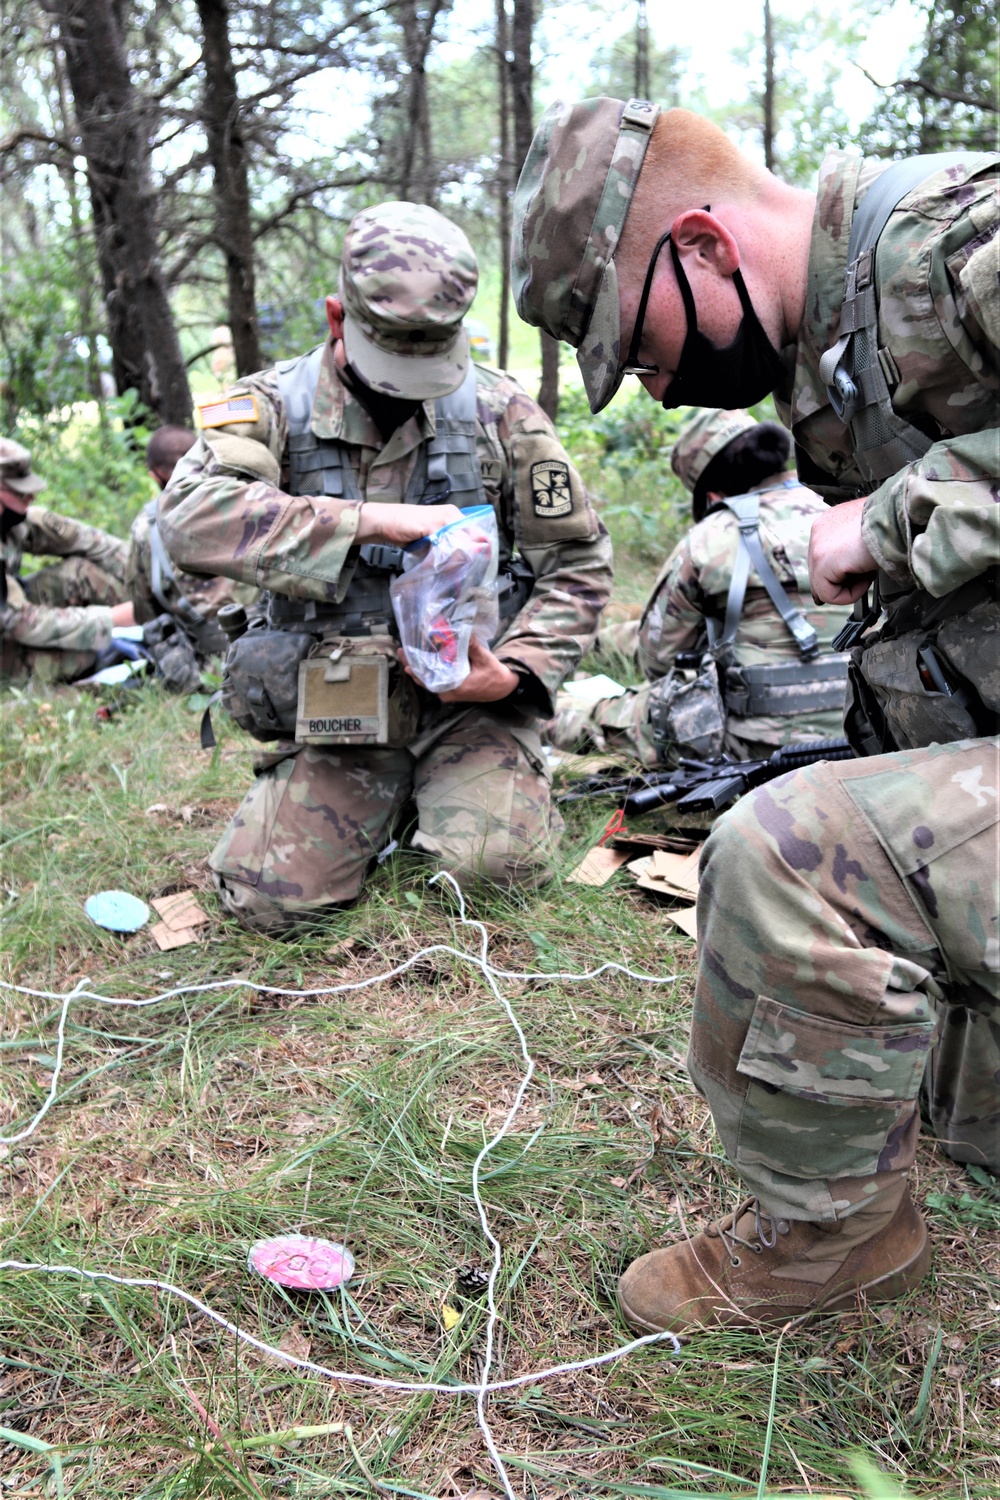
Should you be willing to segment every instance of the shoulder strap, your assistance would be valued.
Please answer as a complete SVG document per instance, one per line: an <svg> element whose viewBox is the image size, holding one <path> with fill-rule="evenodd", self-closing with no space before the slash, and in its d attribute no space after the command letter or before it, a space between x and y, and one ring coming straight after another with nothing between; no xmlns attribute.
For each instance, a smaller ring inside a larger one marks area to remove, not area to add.
<svg viewBox="0 0 1000 1500"><path fill-rule="evenodd" d="M739 544L728 596L722 635L715 644L715 651L722 651L732 646L742 614L751 565L756 571L773 604L795 640L803 659L808 659L817 653L818 645L817 633L791 601L765 555L759 538L759 493L750 493L745 495L724 498L722 502L736 518L739 528Z"/></svg>
<svg viewBox="0 0 1000 1500"><path fill-rule="evenodd" d="M325 342L307 354L294 359L278 362L275 367L279 391L284 405L289 436L300 436L310 431L312 407L319 379Z"/></svg>
<svg viewBox="0 0 1000 1500"><path fill-rule="evenodd" d="M477 391L476 368L471 358L465 378L457 390L435 401L435 435L424 444L411 478L405 499L407 503L438 504L448 501L462 508L486 503L476 441L476 403Z"/></svg>
<svg viewBox="0 0 1000 1500"><path fill-rule="evenodd" d="M833 409L840 420L851 428L856 460L869 490L927 452L933 440L898 415L892 406L887 373L898 380L889 351L878 348L878 302L875 262L878 240L897 204L931 175L969 160L968 153L955 152L918 156L890 164L869 187L854 214L849 238L847 275L837 342L821 356L819 371Z"/></svg>

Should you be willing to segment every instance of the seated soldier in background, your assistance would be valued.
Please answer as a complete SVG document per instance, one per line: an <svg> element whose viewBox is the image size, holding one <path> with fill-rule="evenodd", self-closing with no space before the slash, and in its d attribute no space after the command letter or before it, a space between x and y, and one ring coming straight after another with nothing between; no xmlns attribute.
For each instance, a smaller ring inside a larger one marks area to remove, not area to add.
<svg viewBox="0 0 1000 1500"><path fill-rule="evenodd" d="M181 571L173 565L164 547L157 521L158 496L144 506L132 524L124 570L125 586L134 608L136 622L144 626L144 643L150 652L164 685L177 691L193 691L199 686L201 671L213 656L223 656L230 642L215 620L220 608L228 603L253 604L260 594L258 589L225 577L206 577ZM147 446L146 463L150 474L162 492L172 476L176 464L198 439L195 431L178 425L164 425L153 432Z"/></svg>
<svg viewBox="0 0 1000 1500"><path fill-rule="evenodd" d="M464 323L479 276L473 249L460 229L429 207L392 201L358 213L345 235L338 294L326 299L330 338L310 353L248 378L201 408L203 436L182 459L160 502L159 523L172 557L181 565L268 589L266 603L227 656L223 701L240 723L268 744L255 759L256 779L209 860L222 902L248 927L275 933L354 900L404 805L416 803L418 827L410 843L450 872L516 886L544 881L561 828L535 720L553 714L556 690L592 642L611 586L611 548L587 492L544 413L508 375L471 363ZM469 677L445 694L427 692L401 671L389 584L402 569L402 547L460 519L458 506L492 505L500 539L500 634L490 647L472 642Z"/></svg>
<svg viewBox="0 0 1000 1500"><path fill-rule="evenodd" d="M583 708L564 692L546 737L560 750L627 750L648 767L676 765L679 757L727 752L740 759L764 757L788 742L835 737L841 734L849 657L833 653L830 643L848 619L848 608L812 604L808 576L808 542L813 522L827 507L787 469L791 437L777 422L758 423L744 411L700 411L682 431L673 450L672 468L692 495L693 528L675 548L660 573L638 627L638 659L647 683Z"/></svg>
<svg viewBox="0 0 1000 1500"><path fill-rule="evenodd" d="M3 541L0 571L0 678L20 681L31 675L46 683L70 682L94 670L100 654L111 645L113 626L134 624L132 605L127 601L124 579L126 544L101 530L31 503L47 483L32 471L30 451L16 441L0 438L0 532ZM56 556L62 559L21 580L19 573L23 554Z"/></svg>

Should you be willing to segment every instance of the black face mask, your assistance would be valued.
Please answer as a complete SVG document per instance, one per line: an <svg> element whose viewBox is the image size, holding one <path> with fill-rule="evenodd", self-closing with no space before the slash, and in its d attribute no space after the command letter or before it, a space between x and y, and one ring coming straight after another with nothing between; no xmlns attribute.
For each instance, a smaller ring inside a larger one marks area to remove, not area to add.
<svg viewBox="0 0 1000 1500"><path fill-rule="evenodd" d="M24 514L11 508L0 505L0 540L6 540L11 531L21 522L25 519Z"/></svg>
<svg viewBox="0 0 1000 1500"><path fill-rule="evenodd" d="M657 244L652 255L640 303L625 373L654 374L659 370L636 363L645 310L660 249L668 242L686 313L687 332L678 365L661 403L666 410L685 405L729 409L737 409L753 405L775 388L784 372L780 353L774 348L756 314L739 268L732 275L744 314L734 340L723 349L716 348L697 327L697 313L691 288L679 255L668 232Z"/></svg>
<svg viewBox="0 0 1000 1500"><path fill-rule="evenodd" d="M422 402L415 400L397 398L372 390L348 361L340 372L343 382L357 399L365 406L378 428L384 442L417 411Z"/></svg>

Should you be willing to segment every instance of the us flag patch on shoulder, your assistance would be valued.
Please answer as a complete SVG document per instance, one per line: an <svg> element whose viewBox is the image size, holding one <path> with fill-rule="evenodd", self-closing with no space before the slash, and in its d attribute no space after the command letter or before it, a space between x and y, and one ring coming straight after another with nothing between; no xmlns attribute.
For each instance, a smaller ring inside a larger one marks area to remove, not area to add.
<svg viewBox="0 0 1000 1500"><path fill-rule="evenodd" d="M237 423L253 423L257 421L258 412L254 395L247 393L241 393L219 400L201 402L198 407L201 427L207 429Z"/></svg>

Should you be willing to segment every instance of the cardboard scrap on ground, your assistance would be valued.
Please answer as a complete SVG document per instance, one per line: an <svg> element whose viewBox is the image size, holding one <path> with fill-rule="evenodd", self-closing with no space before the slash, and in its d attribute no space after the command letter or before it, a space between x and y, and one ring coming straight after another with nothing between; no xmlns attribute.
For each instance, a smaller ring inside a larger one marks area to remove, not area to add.
<svg viewBox="0 0 1000 1500"><path fill-rule="evenodd" d="M610 843L613 848L626 851L636 856L641 853L660 849L679 854L686 855L701 848L705 835L700 830L697 834L680 831L669 833L634 833L626 831L611 838Z"/></svg>
<svg viewBox="0 0 1000 1500"><path fill-rule="evenodd" d="M667 911L665 915L690 937L697 939L696 906L689 903L698 894L698 866L701 851L699 847L685 855L661 849L654 849L651 854L630 861L628 865L639 887L664 898L686 902L685 906Z"/></svg>
<svg viewBox="0 0 1000 1500"><path fill-rule="evenodd" d="M153 899L150 903L162 919L150 929L153 937L162 952L197 942L199 935L197 928L209 922L209 915L198 905L192 889Z"/></svg>
<svg viewBox="0 0 1000 1500"><path fill-rule="evenodd" d="M604 846L596 846L590 850L583 860L567 878L568 883L578 883L594 886L603 886L628 859L628 853Z"/></svg>

